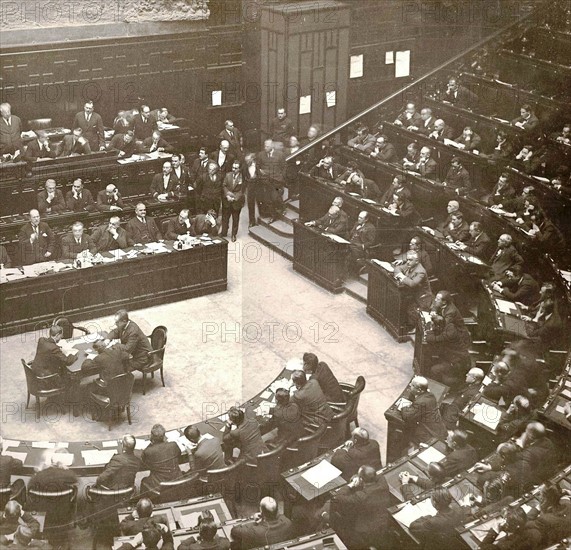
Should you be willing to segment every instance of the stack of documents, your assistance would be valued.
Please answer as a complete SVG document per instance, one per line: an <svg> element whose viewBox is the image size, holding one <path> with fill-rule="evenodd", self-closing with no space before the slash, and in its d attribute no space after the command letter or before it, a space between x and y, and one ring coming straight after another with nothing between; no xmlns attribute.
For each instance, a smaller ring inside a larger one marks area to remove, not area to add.
<svg viewBox="0 0 571 550"><path fill-rule="evenodd" d="M416 520L422 517L429 516L436 516L437 511L433 506L430 499L428 498L416 504L406 503L402 509L393 516L398 522L408 528Z"/></svg>
<svg viewBox="0 0 571 550"><path fill-rule="evenodd" d="M376 263L374 264L378 265L387 271L391 273L395 272L394 271L394 268L392 264L388 262L376 259L372 259L371 262Z"/></svg>

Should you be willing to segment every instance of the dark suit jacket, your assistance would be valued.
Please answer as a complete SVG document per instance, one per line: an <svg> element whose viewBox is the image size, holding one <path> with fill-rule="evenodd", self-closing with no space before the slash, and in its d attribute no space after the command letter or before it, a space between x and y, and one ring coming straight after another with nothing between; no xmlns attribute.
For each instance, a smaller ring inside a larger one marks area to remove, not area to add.
<svg viewBox="0 0 571 550"><path fill-rule="evenodd" d="M306 435L301 418L301 411L297 403L290 402L286 405L277 404L273 410L271 418L265 426L269 431L273 429L277 428L277 438L274 442L278 445L284 442L291 443Z"/></svg>
<svg viewBox="0 0 571 550"><path fill-rule="evenodd" d="M183 474L179 466L180 449L176 443L163 441L165 442L151 444L142 452L142 459L144 466L150 470L150 474L146 480L146 484L148 488L157 489L161 481L171 481L180 478Z"/></svg>
<svg viewBox="0 0 571 550"><path fill-rule="evenodd" d="M517 301L529 306L531 306L539 300L539 294L540 288L538 283L531 275L524 273L518 281L516 281L512 284L504 282L502 296L511 301Z"/></svg>
<svg viewBox="0 0 571 550"><path fill-rule="evenodd" d="M233 130L231 137L226 128L219 133L217 137L218 137L219 141L226 140L230 143L229 151L235 156L239 156L242 150L241 143L241 133L235 126Z"/></svg>
<svg viewBox="0 0 571 550"><path fill-rule="evenodd" d="M75 128L81 127L83 131L83 135L88 141L92 151L96 151L105 145L104 127L102 119L98 113L92 112L90 118L89 123L86 119L85 114L83 111L76 114L72 127Z"/></svg>
<svg viewBox="0 0 571 550"><path fill-rule="evenodd" d="M329 181L337 181L338 179L343 173L345 171L342 166L334 163L329 169L325 169L325 167L316 165L310 170L309 175L316 178L320 178Z"/></svg>
<svg viewBox="0 0 571 550"><path fill-rule="evenodd" d="M311 378L317 380L322 391L329 402L338 403L345 403L345 397L337 379L329 367L326 362L319 362L317 367Z"/></svg>
<svg viewBox="0 0 571 550"><path fill-rule="evenodd" d="M448 303L439 314L444 318L443 325L435 328L435 330L427 334L427 342L439 344L442 348L442 356L451 361L462 359L466 357L471 343L471 336L465 325L462 315L453 303Z"/></svg>
<svg viewBox="0 0 571 550"><path fill-rule="evenodd" d="M191 180L190 173L187 167L181 164L179 168L180 168L180 174L177 174L175 169L173 166L172 172L179 181L181 188L184 192L187 192L187 187L193 183Z"/></svg>
<svg viewBox="0 0 571 550"><path fill-rule="evenodd" d="M129 355L123 345L115 345L110 348L106 348L93 359L86 359L83 363L81 368L85 371L91 371L98 370L100 379L107 383L115 376L128 372L129 364Z"/></svg>
<svg viewBox="0 0 571 550"><path fill-rule="evenodd" d="M122 489L134 486L136 474L143 469L143 464L140 457L133 453L117 453L111 458L110 462L106 465L105 470L97 477L97 485L103 487L110 489Z"/></svg>
<svg viewBox="0 0 571 550"><path fill-rule="evenodd" d="M221 446L221 442L219 438L215 437L200 440L197 447L194 451L188 453L189 464L192 471L200 471L212 469L219 469L225 467L224 454Z"/></svg>
<svg viewBox="0 0 571 550"><path fill-rule="evenodd" d="M219 150L211 152L209 156L210 160L215 162L219 166L219 171L224 175L232 170L232 165L236 156L229 150L226 154L225 161L221 166L219 163Z"/></svg>
<svg viewBox="0 0 571 550"><path fill-rule="evenodd" d="M343 478L349 481L358 471L361 466L370 466L378 470L382 468L382 464L379 443L375 440L370 439L364 445L356 446L355 445L348 450L344 449L340 449L336 450L331 459L331 464L341 470Z"/></svg>
<svg viewBox="0 0 571 550"><path fill-rule="evenodd" d="M401 282L401 284L409 288L412 296L416 303L422 307L429 307L432 296L431 289L427 273L424 267L420 264L409 270L407 265L395 267L395 273L402 273L406 276Z"/></svg>
<svg viewBox="0 0 571 550"><path fill-rule="evenodd" d="M125 142L123 134L115 134L111 140L107 148L110 151L123 151L126 157L130 157L132 155L137 152L137 147L136 140L133 138L129 143Z"/></svg>
<svg viewBox="0 0 571 550"><path fill-rule="evenodd" d="M400 114L399 114L396 120L398 120L402 123L404 128L408 128L409 126L413 126L420 127L423 121L420 114L416 112L409 118L407 120L407 114L405 110Z"/></svg>
<svg viewBox="0 0 571 550"><path fill-rule="evenodd" d="M379 188L375 182L369 179L364 178L362 187L351 184L347 184L347 191L357 193L363 197L368 199L377 201L381 194Z"/></svg>
<svg viewBox="0 0 571 550"><path fill-rule="evenodd" d="M47 201L47 191L43 190L38 193L37 198L38 206L38 210L41 214L46 213L48 208L52 208L50 213L63 213L66 209L66 203L62 191L56 188L54 198L51 203Z"/></svg>
<svg viewBox="0 0 571 550"><path fill-rule="evenodd" d="M436 161L431 158L429 158L427 162L412 167L412 170L418 172L422 177L435 176L437 173L437 165Z"/></svg>
<svg viewBox="0 0 571 550"><path fill-rule="evenodd" d="M100 252L118 249L122 249L135 245L134 241L130 238L125 229L121 228L117 228L118 236L116 240L107 229L108 225L102 225L95 229L92 235L92 239L95 245L97 252Z"/></svg>
<svg viewBox="0 0 571 550"><path fill-rule="evenodd" d="M143 140L143 150L146 152L153 152L162 147L166 153L174 153L174 147L167 141L161 137L158 142L156 148L151 151L151 148L153 144L153 139L152 135Z"/></svg>
<svg viewBox="0 0 571 550"><path fill-rule="evenodd" d="M172 533L169 531L162 533L162 545L160 546L161 550L174 550L174 542ZM133 550L137 548L128 542L124 542L117 550ZM144 547L148 550L156 550L160 547L153 545L152 547L146 546Z"/></svg>
<svg viewBox="0 0 571 550"><path fill-rule="evenodd" d="M148 117L146 122L144 122L140 113L135 115L132 122L132 128L134 132L136 139L142 141L149 137L151 137L154 130L158 129L157 123L154 117L150 116Z"/></svg>
<svg viewBox="0 0 571 550"><path fill-rule="evenodd" d="M434 129L434 124L436 120L436 119L433 115L431 118L426 121L422 120L422 118L416 126L419 127L418 132L424 135L429 135Z"/></svg>
<svg viewBox="0 0 571 550"><path fill-rule="evenodd" d="M0 455L0 488L5 488L10 486L11 480L11 475L18 474L23 467L23 462L10 456Z"/></svg>
<svg viewBox="0 0 571 550"><path fill-rule="evenodd" d="M460 510L452 508L445 511L440 511L434 516L424 516L412 522L409 529L413 535L421 541L422 548L426 550L441 550L444 548L457 548L459 545L456 540L456 535L455 528L462 523L465 514Z"/></svg>
<svg viewBox="0 0 571 550"><path fill-rule="evenodd" d="M168 219L167 223L167 227L165 237L168 240L176 240L179 235L186 235L188 231L188 233L192 236L196 235L191 221L189 222L191 227L187 227L186 224L180 224L178 215L176 217Z"/></svg>
<svg viewBox="0 0 571 550"><path fill-rule="evenodd" d="M351 231L349 239L353 247L355 246L364 251L375 244L377 232L375 226L370 222L368 221L363 224L355 223Z"/></svg>
<svg viewBox="0 0 571 550"><path fill-rule="evenodd" d="M84 233L81 238L81 244L78 244L72 234L67 234L61 239L62 259L69 259L73 260L76 258L77 254L85 250L89 250L92 254L96 254L97 250L95 245L91 237Z"/></svg>
<svg viewBox="0 0 571 550"><path fill-rule="evenodd" d="M179 183L178 179L172 171L169 175L167 187L164 187L163 172L156 174L153 177L150 189L150 195L154 198L161 194L167 194L169 198L173 198L179 187Z"/></svg>
<svg viewBox="0 0 571 550"><path fill-rule="evenodd" d="M546 437L534 442L525 448L521 450L514 463L506 465L505 469L511 476L513 481L519 484L521 494L534 485L538 485L546 480L554 473L558 460L558 451L550 439Z"/></svg>
<svg viewBox="0 0 571 550"><path fill-rule="evenodd" d="M240 173L235 183L233 173L227 173L224 179L223 186L223 193L222 204L224 208L239 210L243 207L245 199L242 175ZM236 200L232 201L228 201L227 198L233 195Z"/></svg>
<svg viewBox="0 0 571 550"><path fill-rule="evenodd" d="M465 146L464 150L469 151L476 150L480 149L481 142L481 138L477 133L473 133L470 139L464 138L463 134L454 139L455 143L461 144Z"/></svg>
<svg viewBox="0 0 571 550"><path fill-rule="evenodd" d="M9 153L12 154L17 150L22 150L22 142L21 138L22 126L20 117L11 114L11 123L9 126L4 118L0 116L0 154L5 154Z"/></svg>
<svg viewBox="0 0 571 550"><path fill-rule="evenodd" d="M523 129L527 131L533 131L538 127L539 123L539 119L532 112L527 120L520 116L512 120L510 124L514 125L519 122L519 123L523 123Z"/></svg>
<svg viewBox="0 0 571 550"><path fill-rule="evenodd" d="M330 512L331 527L338 533L349 548L367 548L373 545L378 548L383 548L382 542L388 530L388 514L387 509L390 505L390 494L388 484L383 476L378 476L376 482L367 484L361 488L352 489L347 486L340 489L331 499Z"/></svg>
<svg viewBox="0 0 571 550"><path fill-rule="evenodd" d="M35 474L30 480L28 486L28 490L47 491L64 491L77 484L77 476L73 471L51 466Z"/></svg>
<svg viewBox="0 0 571 550"><path fill-rule="evenodd" d="M506 270L518 265L523 265L523 259L512 244L504 249L497 248L491 259L491 266L493 273L496 278L500 278L504 276Z"/></svg>
<svg viewBox="0 0 571 550"><path fill-rule="evenodd" d="M193 218L193 228L196 235L201 235L205 233L211 236L215 236L218 234L219 228L218 222L215 226L213 226L206 222L206 214L199 214Z"/></svg>
<svg viewBox="0 0 571 550"><path fill-rule="evenodd" d="M259 173L260 177L269 179L281 183L284 181L286 166L284 154L280 151L274 150L270 158L265 151L259 152L256 156L256 166Z"/></svg>
<svg viewBox="0 0 571 550"><path fill-rule="evenodd" d="M77 199L74 198L73 191L68 191L66 195L66 203L67 209L74 212L78 212L87 211L92 212L97 210L97 206L90 191L87 189L83 189L81 192L81 196Z"/></svg>
<svg viewBox="0 0 571 550"><path fill-rule="evenodd" d="M129 220L126 226L127 235L136 243L146 244L151 242L155 242L162 239L162 235L157 226L153 217L146 216L144 224L135 216Z"/></svg>
<svg viewBox="0 0 571 550"><path fill-rule="evenodd" d="M452 92L448 93L448 89L443 95L443 100L454 104L459 107L469 107L475 104L478 100L477 95L472 92L467 88L463 86L458 86L456 93Z"/></svg>
<svg viewBox="0 0 571 550"><path fill-rule="evenodd" d="M435 396L429 392L424 392L416 397L410 406L402 408L399 414L410 430L410 439L415 443L426 442L433 437L446 438L447 434L447 430L442 420Z"/></svg>
<svg viewBox="0 0 571 550"><path fill-rule="evenodd" d="M121 343L125 346L127 352L131 354L132 358L131 362L133 367L141 366L148 362L148 352L153 350L149 340L137 324L130 319L127 325L121 332L119 329L114 329L108 334L109 339L120 339Z"/></svg>
<svg viewBox="0 0 571 550"><path fill-rule="evenodd" d="M451 477L473 465L477 461L478 457L477 451L472 446L468 445L464 448L454 450L443 459L440 463L444 469L447 477Z"/></svg>
<svg viewBox="0 0 571 550"><path fill-rule="evenodd" d="M190 183L196 188L196 182L204 176L206 176L208 172L207 165L208 167L208 159L206 159L206 164L203 165L203 161L198 157L193 163L192 167L190 171Z"/></svg>
<svg viewBox="0 0 571 550"><path fill-rule="evenodd" d="M431 137L432 139L436 139L438 141L443 142L445 138L446 139L452 140L453 138L454 132L452 128L446 125L445 125L443 129L442 129L437 133L436 137L432 136ZM433 129L430 133L431 134L437 130Z"/></svg>
<svg viewBox="0 0 571 550"><path fill-rule="evenodd" d="M297 535L296 531L290 519L282 515L278 515L277 520L263 520L258 523L248 523L244 525L236 525L231 529L232 548L238 550L244 550L263 547L292 539Z"/></svg>
<svg viewBox="0 0 571 550"><path fill-rule="evenodd" d="M232 448L236 447L240 449L240 457L245 459L250 462L255 462L258 454L262 453L268 450L262 438L258 421L254 418L249 418L247 414L242 424L224 434L223 439L225 445Z"/></svg>
<svg viewBox="0 0 571 550"><path fill-rule="evenodd" d="M79 141L74 142L74 135L65 135L60 145L59 152L57 156L69 156L72 154L89 154L92 152L88 139L84 138L86 141L83 146Z"/></svg>
<svg viewBox="0 0 571 550"><path fill-rule="evenodd" d="M221 201L224 177L224 172L217 172L213 181L208 174L203 175L196 183L196 196L204 200L211 201Z"/></svg>
<svg viewBox="0 0 571 550"><path fill-rule="evenodd" d="M312 378L307 381L304 387L303 387L294 392L290 401L295 403L300 407L302 419L305 425L310 424L320 425L329 421L333 416L333 412L327 402L327 400L317 380Z"/></svg>
<svg viewBox="0 0 571 550"><path fill-rule="evenodd" d="M230 543L226 538L222 538L215 534L213 541L209 541L195 540L194 537L190 537L182 542L179 546L177 550L227 550L231 548Z"/></svg>
<svg viewBox="0 0 571 550"><path fill-rule="evenodd" d="M56 373L60 373L65 366L70 365L75 361L76 357L75 355L66 356L52 338L40 337L37 344L36 354L32 362L32 369L37 376L44 376Z"/></svg>
<svg viewBox="0 0 571 550"><path fill-rule="evenodd" d="M465 192L469 191L471 187L470 177L468 171L464 167L460 167L460 169L457 169L451 166L445 178L445 181L449 187Z"/></svg>
<svg viewBox="0 0 571 550"><path fill-rule="evenodd" d="M124 209L124 204L120 193L118 193L118 199L116 200L112 197L110 202L105 190L103 190L98 192L97 197L97 206L100 211L110 211L110 206L117 206Z"/></svg>
<svg viewBox="0 0 571 550"><path fill-rule="evenodd" d="M47 223L40 221L38 228L39 237L31 245L30 238L33 232L32 223L25 224L20 230L19 236L20 258L22 265L26 265L46 261L44 255L47 251L52 253L51 259L55 248L55 238L53 233Z"/></svg>
<svg viewBox="0 0 571 550"><path fill-rule="evenodd" d="M27 144L26 151L24 155L24 159L29 162L34 162L41 158L53 158L56 156L56 152L55 147L50 147L50 151L47 151L43 145L40 149L40 145L37 139L35 139Z"/></svg>
<svg viewBox="0 0 571 550"><path fill-rule="evenodd" d="M489 257L490 242L490 238L483 232L475 237L475 238L471 236L465 243L467 247L464 252L466 252L483 260L483 261L487 261Z"/></svg>
<svg viewBox="0 0 571 550"><path fill-rule="evenodd" d="M340 214L333 218L327 212L324 216L316 220L316 227L321 230L325 232L332 233L342 237L346 237L347 232L348 228L347 223L347 219L343 219L343 218Z"/></svg>
<svg viewBox="0 0 571 550"><path fill-rule="evenodd" d="M450 226L444 228L443 233L445 237L450 236L454 242L458 241L465 242L469 240L470 236L468 223L464 220L460 225L460 226L450 229Z"/></svg>
<svg viewBox="0 0 571 550"><path fill-rule="evenodd" d="M390 163L398 161L398 156L395 149L393 144L387 142L384 147L377 152L375 147L371 152L371 156L376 159L385 162Z"/></svg>

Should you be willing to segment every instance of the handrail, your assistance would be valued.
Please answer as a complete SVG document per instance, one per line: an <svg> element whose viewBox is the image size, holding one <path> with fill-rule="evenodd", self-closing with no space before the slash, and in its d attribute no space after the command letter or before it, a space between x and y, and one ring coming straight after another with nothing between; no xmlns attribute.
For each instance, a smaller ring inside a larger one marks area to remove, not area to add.
<svg viewBox="0 0 571 550"><path fill-rule="evenodd" d="M525 22L533 16L539 13L544 3L523 17L513 22L489 36L443 63L407 85L397 90L388 96L350 118L333 129L319 136L309 143L303 146L286 158L286 162L290 161L347 127L371 112L388 103L393 99L431 77L443 69L476 50L481 48L501 35Z"/></svg>

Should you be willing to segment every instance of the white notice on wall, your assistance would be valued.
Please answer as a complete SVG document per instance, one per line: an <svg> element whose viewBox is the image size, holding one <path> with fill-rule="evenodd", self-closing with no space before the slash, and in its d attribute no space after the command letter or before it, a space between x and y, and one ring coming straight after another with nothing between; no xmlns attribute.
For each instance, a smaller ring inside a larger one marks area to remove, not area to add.
<svg viewBox="0 0 571 550"><path fill-rule="evenodd" d="M363 76L363 54L358 54L360 55L355 55L350 57L350 73L349 78L358 78Z"/></svg>
<svg viewBox="0 0 571 550"><path fill-rule="evenodd" d="M397 51L395 59L395 76L396 78L409 76L410 72L410 49L405 51Z"/></svg>
<svg viewBox="0 0 571 550"><path fill-rule="evenodd" d="M385 52L385 64L393 64L394 62L394 51L389 51Z"/></svg>
<svg viewBox="0 0 571 550"><path fill-rule="evenodd" d="M216 91L212 91L212 106L221 106L222 104L222 91L220 90L214 90Z"/></svg>
<svg viewBox="0 0 571 550"><path fill-rule="evenodd" d="M311 113L311 95L307 95L305 96L301 96L299 99L299 113L300 115L304 114L308 114Z"/></svg>
<svg viewBox="0 0 571 550"><path fill-rule="evenodd" d="M334 107L336 104L336 91L332 91L326 92L326 101L327 107Z"/></svg>

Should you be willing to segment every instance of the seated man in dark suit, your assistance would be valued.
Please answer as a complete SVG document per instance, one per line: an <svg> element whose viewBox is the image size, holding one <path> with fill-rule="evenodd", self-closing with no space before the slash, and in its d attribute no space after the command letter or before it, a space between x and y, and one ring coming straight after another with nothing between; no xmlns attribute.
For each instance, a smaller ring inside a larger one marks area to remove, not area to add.
<svg viewBox="0 0 571 550"><path fill-rule="evenodd" d="M65 135L60 145L58 157L74 156L90 154L92 152L88 140L82 136L83 132L81 128L75 128L71 135Z"/></svg>
<svg viewBox="0 0 571 550"><path fill-rule="evenodd" d="M472 222L469 226L469 232L470 236L468 240L458 245L462 250L484 261L488 260L489 256L490 240L487 234L483 232L482 224L479 222Z"/></svg>
<svg viewBox="0 0 571 550"><path fill-rule="evenodd" d="M95 229L92 235L92 239L95 245L97 252L103 252L111 250L122 249L130 247L134 245L134 241L130 238L125 229L121 228L120 223L120 219L118 216L114 216L109 219L109 223L106 225L102 225Z"/></svg>
<svg viewBox="0 0 571 550"><path fill-rule="evenodd" d="M294 370L291 376L291 379L296 388L291 398L292 402L296 403L300 407L302 420L305 426L310 426L321 425L330 421L333 416L333 412L329 405L325 396L317 380L313 379L308 380L304 371L300 370Z"/></svg>
<svg viewBox="0 0 571 550"><path fill-rule="evenodd" d="M90 371L99 373L99 379L91 383L89 387L90 392L107 395L107 388L112 379L121 374L129 372L129 364L130 356L125 347L121 344L111 345L110 341L98 340L93 345L93 349L97 354L94 359L87 359L82 363L81 370L88 374Z"/></svg>
<svg viewBox="0 0 571 550"><path fill-rule="evenodd" d="M504 277L507 270L519 265L523 265L523 259L514 246L512 236L508 234L502 234L499 238L496 250L490 259L491 265L492 275L495 280L498 280Z"/></svg>
<svg viewBox="0 0 571 550"><path fill-rule="evenodd" d="M198 428L189 425L184 431L184 435L191 445L187 448L190 471L194 472L207 470L224 468L225 464L224 459L224 455L221 444L220 439L209 434L201 434Z"/></svg>
<svg viewBox="0 0 571 550"><path fill-rule="evenodd" d="M458 84L456 77L451 77L448 81L447 87L442 97L443 100L453 104L458 107L465 108L473 107L477 103L478 99L477 95L467 88Z"/></svg>
<svg viewBox="0 0 571 550"><path fill-rule="evenodd" d="M351 440L347 441L341 449L337 449L331 458L331 464L341 470L343 478L349 481L358 471L361 466L370 466L376 470L382 469L382 464L379 444L376 440L370 439L368 431L359 427L353 430Z"/></svg>
<svg viewBox="0 0 571 550"><path fill-rule="evenodd" d="M66 203L62 191L56 188L56 181L53 179L48 179L45 183L45 189L37 194L38 210L41 214L58 214L64 212L66 209Z"/></svg>
<svg viewBox="0 0 571 550"><path fill-rule="evenodd" d="M92 254L96 254L97 251L94 243L90 236L84 233L84 226L82 222L75 222L72 227L72 232L65 235L61 241L62 259L67 260L75 260L78 254L82 253L84 251L88 251Z"/></svg>
<svg viewBox="0 0 571 550"><path fill-rule="evenodd" d="M21 265L28 265L40 262L48 261L53 258L55 247L55 237L49 225L45 222L41 221L39 210L32 209L29 213L29 222L22 226L19 233L19 245L20 261Z"/></svg>
<svg viewBox="0 0 571 550"><path fill-rule="evenodd" d="M463 130L462 134L454 140L458 148L471 152L475 151L479 152L481 143L481 137L473 131L472 126L466 126Z"/></svg>
<svg viewBox="0 0 571 550"><path fill-rule="evenodd" d="M542 301L536 314L533 318L522 316L523 319L527 321L525 327L527 337L538 344L541 350L545 353L550 349L558 347L559 341L564 332L564 324L558 311L556 303L552 298Z"/></svg>
<svg viewBox="0 0 571 550"><path fill-rule="evenodd" d="M164 139L161 134L159 130L154 130L151 136L144 139L142 145L143 151L151 153L156 152L161 152L172 153L174 150L173 146Z"/></svg>
<svg viewBox="0 0 571 550"><path fill-rule="evenodd" d="M154 218L146 215L146 206L142 203L138 203L135 208L135 217L132 218L127 222L126 229L128 235L136 244L146 244L159 241L163 238L155 222Z"/></svg>
<svg viewBox="0 0 571 550"><path fill-rule="evenodd" d="M528 104L524 104L520 109L520 116L512 120L511 124L520 128L530 133L534 133L538 128L539 124L539 120L533 112L532 107Z"/></svg>
<svg viewBox="0 0 571 550"><path fill-rule="evenodd" d="M461 412L464 408L475 395L479 393L484 377L484 372L479 368L471 368L466 375L465 381L465 385L456 392L452 394L448 394L451 398L453 395L452 401L445 400L441 406L442 417L448 429L453 430L457 425L458 419Z"/></svg>
<svg viewBox="0 0 571 550"><path fill-rule="evenodd" d="M313 379L317 380L327 400L334 403L345 403L345 396L337 379L329 367L326 362L319 362L318 358L315 354L307 352L303 354L303 369L305 373Z"/></svg>
<svg viewBox="0 0 571 550"><path fill-rule="evenodd" d="M150 517L145 524L141 532L137 534L134 540L130 542L124 542L117 550L134 550L142 545L147 550L174 550L174 545L173 536L169 529L165 524L159 523Z"/></svg>
<svg viewBox="0 0 571 550"><path fill-rule="evenodd" d="M443 185L454 189L458 195L464 195L470 191L471 185L469 172L464 167L459 157L453 157L451 160L451 165L444 180Z"/></svg>
<svg viewBox="0 0 571 550"><path fill-rule="evenodd" d="M187 235L194 236L195 234L189 215L189 209L182 209L177 217L168 219L167 228L165 235L165 239L176 241L180 236Z"/></svg>
<svg viewBox="0 0 571 550"><path fill-rule="evenodd" d="M401 483L401 491L404 501L411 500L418 494L434 488L448 480L443 467L437 462L432 462L428 464L426 472L427 478L416 475L412 475L407 471L401 471L399 474L399 479Z"/></svg>
<svg viewBox="0 0 571 550"><path fill-rule="evenodd" d="M165 161L163 165L161 174L154 174L150 189L151 196L157 200L162 201L175 198L180 191L180 187L179 182L172 169L172 165L170 161Z"/></svg>
<svg viewBox="0 0 571 550"><path fill-rule="evenodd" d="M363 177L357 173L352 173L347 180L346 189L349 192L357 193L362 197L371 200L378 201L381 194L378 187L374 181Z"/></svg>
<svg viewBox="0 0 571 550"><path fill-rule="evenodd" d="M296 536L296 532L292 523L288 518L278 513L278 506L276 501L270 497L264 497L260 502L260 511L255 517L255 522L242 525L236 525L231 529L232 548L238 550L245 550L262 547L275 544L292 539Z"/></svg>
<svg viewBox="0 0 571 550"><path fill-rule="evenodd" d="M393 163L398 161L398 157L395 150L394 146L388 140L387 136L381 135L376 138L375 146L371 149L370 156L371 157L381 161L389 163Z"/></svg>
<svg viewBox="0 0 571 550"><path fill-rule="evenodd" d="M93 212L97 211L97 206L90 191L84 188L81 178L76 178L73 182L71 190L66 193L66 203L67 209L76 212Z"/></svg>
<svg viewBox="0 0 571 550"><path fill-rule="evenodd" d="M334 492L329 504L329 523L349 548L368 548L372 546L379 548L388 548L393 547L388 540L388 514L387 509L390 505L390 494L388 484L383 476L377 476L374 467L364 465L359 468L358 472L351 480L348 485L339 489Z"/></svg>
<svg viewBox="0 0 571 550"><path fill-rule="evenodd" d="M218 235L219 229L219 225L217 219L216 211L210 210L205 214L199 214L194 217L192 225L195 235L202 235L206 234L212 237Z"/></svg>
<svg viewBox="0 0 571 550"><path fill-rule="evenodd" d="M257 455L265 452L268 450L262 438L258 422L252 410L247 408L246 413L242 410L235 407L231 407L228 412L228 420L225 426L223 438L223 443L225 458L228 462L233 455L234 447L240 450L239 458L244 458L249 462L255 463L257 459Z"/></svg>
<svg viewBox="0 0 571 550"><path fill-rule="evenodd" d="M393 251L395 261L392 263L397 266L406 264L407 258L407 253L410 251L414 251L419 255L420 263L424 268L429 276L433 271L432 263L429 255L419 236L411 237L408 250L403 252L400 248Z"/></svg>
<svg viewBox="0 0 571 550"><path fill-rule="evenodd" d="M36 139L35 139L28 143L24 157L24 160L30 163L40 160L55 158L56 154L56 150L51 147L49 143L49 139L45 131L41 130L36 130Z"/></svg>
<svg viewBox="0 0 571 550"><path fill-rule="evenodd" d="M456 546L456 533L455 528L461 524L464 518L464 512L457 507L451 507L453 499L448 490L440 488L432 492L431 501L432 505L437 511L436 516L424 516L412 522L410 526L410 531L417 539L421 541L422 547L427 550L437 550Z"/></svg>
<svg viewBox="0 0 571 550"><path fill-rule="evenodd" d="M432 130L428 135L429 138L442 142L446 139L452 140L454 135L454 131L451 127L447 125L443 119L438 119L434 121L434 126Z"/></svg>
<svg viewBox="0 0 571 550"><path fill-rule="evenodd" d="M217 535L218 527L213 517L204 517L205 512L203 510L201 517L199 517L198 540L191 536L180 544L177 550L227 550L231 548L229 540Z"/></svg>
<svg viewBox="0 0 571 550"><path fill-rule="evenodd" d="M11 488L11 497L13 498L16 494L20 494L19 499L25 502L25 485L23 479L17 479L11 484L11 476L14 475L20 474L23 468L23 464L21 460L2 454L4 449L4 445L2 437L0 435L0 489Z"/></svg>
<svg viewBox="0 0 571 550"><path fill-rule="evenodd" d="M306 222L306 225L310 227L316 227L324 232L332 233L341 237L345 237L348 229L346 220L342 218L340 208L336 206L331 206L325 215L317 220Z"/></svg>
<svg viewBox="0 0 571 550"><path fill-rule="evenodd" d="M136 438L132 435L125 435L122 439L122 451L114 455L106 466L104 470L98 477L96 481L96 486L106 489L116 490L134 487L136 474L143 469L143 464L141 458L135 454Z"/></svg>
<svg viewBox="0 0 571 550"><path fill-rule="evenodd" d="M332 182L336 181L343 172L343 167L333 162L333 157L327 156L321 159L317 165L316 165L310 170L309 175L313 177L320 178Z"/></svg>
<svg viewBox="0 0 571 550"><path fill-rule="evenodd" d="M138 152L133 130L128 130L124 133L119 133L114 135L107 147L107 151L113 151L117 152L119 157L129 157Z"/></svg>
<svg viewBox="0 0 571 550"><path fill-rule="evenodd" d="M415 103L411 102L406 104L405 109L402 113L400 113L393 123L398 126L401 126L408 129L410 126L419 127L422 122L421 115L417 112Z"/></svg>
<svg viewBox="0 0 571 550"><path fill-rule="evenodd" d="M130 319L127 310L118 310L115 315L115 328L108 335L109 340L119 339L121 343L125 346L127 352L131 355L130 366L131 370L138 370L145 366L149 361L148 354L152 349L149 339L142 331L138 325Z"/></svg>
<svg viewBox="0 0 571 550"><path fill-rule="evenodd" d="M120 530L122 534L126 536L135 535L141 533L148 520L151 518L154 508L152 501L148 498L142 498L138 500L132 512L123 519L120 524Z"/></svg>
<svg viewBox="0 0 571 550"><path fill-rule="evenodd" d="M452 243L469 241L470 236L468 223L463 218L463 213L459 211L452 214L450 223L444 229L442 233L447 240Z"/></svg>
<svg viewBox="0 0 571 550"><path fill-rule="evenodd" d="M151 430L150 438L151 444L142 452L142 459L144 467L150 470L150 475L141 480L141 492L153 490L158 491L160 482L165 481L172 481L184 476L179 466L179 458L181 454L179 446L174 442L168 442L165 438L165 428L160 424L155 424Z"/></svg>
<svg viewBox="0 0 571 550"><path fill-rule="evenodd" d="M532 276L523 272L521 265L515 265L511 268L506 270L505 275L501 280L492 283L492 287L494 291L500 294L508 300L522 303L527 306L537 303L540 297L540 289L539 285Z"/></svg>
<svg viewBox="0 0 571 550"><path fill-rule="evenodd" d="M29 528L33 536L39 535L41 527L38 521L32 513L23 510L21 504L14 500L9 500L5 506L3 512L0 516L0 541L2 537L6 539L12 535L22 526ZM16 545L10 545L11 549Z"/></svg>
<svg viewBox="0 0 571 550"><path fill-rule="evenodd" d="M435 396L430 392L426 378L419 376L415 376L412 380L407 391L401 399L397 407L397 413L405 423L405 431L408 435L411 443L415 445L429 441L431 438L436 437L444 439L447 435L447 431L440 414Z"/></svg>
<svg viewBox="0 0 571 550"><path fill-rule="evenodd" d="M428 147L421 147L420 153L418 162L407 169L419 174L423 177L434 179L436 179L438 166L435 160L431 158L432 149Z"/></svg>
<svg viewBox="0 0 571 550"><path fill-rule="evenodd" d="M541 547L541 534L537 529L528 527L527 514L523 508L516 508L506 507L502 513L502 517L503 521L496 527L491 527L479 546L480 550L508 550L512 549L523 550L536 550ZM503 537L498 542L496 540L502 532Z"/></svg>
<svg viewBox="0 0 571 550"><path fill-rule="evenodd" d="M369 128L366 126L361 126L357 128L357 134L352 138L347 141L347 146L362 152L365 153L369 153L373 149L375 142L375 137L369 133Z"/></svg>
<svg viewBox="0 0 571 550"><path fill-rule="evenodd" d="M478 457L476 450L472 446L468 444L468 435L464 430L456 429L449 433L446 442L448 447L451 451L440 463L443 468L447 477L452 477L464 470L472 466L477 461Z"/></svg>
<svg viewBox="0 0 571 550"><path fill-rule="evenodd" d="M97 206L100 211L120 211L124 208L124 204L121 195L115 185L110 184L106 186L105 190L99 191L97 197Z"/></svg>
<svg viewBox="0 0 571 550"><path fill-rule="evenodd" d="M266 444L271 447L277 447L284 443L290 444L296 441L305 435L303 424L301 421L301 410L297 404L291 401L289 391L283 388L278 388L275 393L276 401L276 406L271 411L271 418L262 426L265 433L270 433L269 437L265 438ZM278 433L271 433L276 429Z"/></svg>
<svg viewBox="0 0 571 550"><path fill-rule="evenodd" d="M37 344L36 354L31 364L34 373L38 376L45 376L56 373L62 374L65 367L72 364L76 358L76 354L65 355L57 344L62 339L63 333L63 328L57 325L54 325L49 328L49 337L40 337Z"/></svg>

